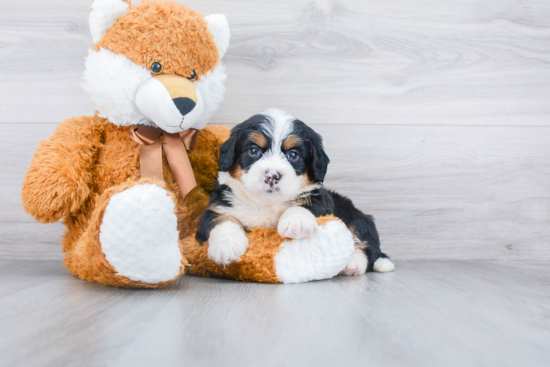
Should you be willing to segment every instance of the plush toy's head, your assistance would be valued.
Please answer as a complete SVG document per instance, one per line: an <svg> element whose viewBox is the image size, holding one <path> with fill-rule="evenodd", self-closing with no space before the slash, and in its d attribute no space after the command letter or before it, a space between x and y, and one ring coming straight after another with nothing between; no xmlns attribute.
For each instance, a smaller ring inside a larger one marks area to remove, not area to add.
<svg viewBox="0 0 550 367"><path fill-rule="evenodd" d="M229 27L225 16L218 14L204 16L179 3L145 1L132 7L129 0L94 0L89 20L94 46L87 57L84 78L84 89L92 98L100 116L119 126L138 125L157 126L170 133L175 133L191 128L202 129L218 108L225 92L224 83L226 76L221 60L228 47L230 36Z"/></svg>

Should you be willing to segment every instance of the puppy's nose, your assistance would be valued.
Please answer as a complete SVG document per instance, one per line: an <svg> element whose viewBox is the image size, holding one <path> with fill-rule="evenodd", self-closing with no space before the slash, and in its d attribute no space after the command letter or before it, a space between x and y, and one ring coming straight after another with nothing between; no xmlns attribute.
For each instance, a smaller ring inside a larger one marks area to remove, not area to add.
<svg viewBox="0 0 550 367"><path fill-rule="evenodd" d="M281 178L281 174L282 173L278 172L269 171L265 173L264 181L269 184L272 185L277 184Z"/></svg>
<svg viewBox="0 0 550 367"><path fill-rule="evenodd" d="M196 104L192 99L184 97L180 97L178 98L174 98L173 101L176 106L181 114L183 116L187 115L190 112L195 108Z"/></svg>

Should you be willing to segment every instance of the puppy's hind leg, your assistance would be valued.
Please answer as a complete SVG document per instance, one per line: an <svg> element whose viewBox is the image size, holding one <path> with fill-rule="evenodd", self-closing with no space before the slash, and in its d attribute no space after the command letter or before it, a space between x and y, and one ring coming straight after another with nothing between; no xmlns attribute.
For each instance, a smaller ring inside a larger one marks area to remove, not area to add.
<svg viewBox="0 0 550 367"><path fill-rule="evenodd" d="M353 219L351 227L356 239L356 249L362 248L361 250L367 259L367 271L382 272L392 272L395 268L393 262L389 259L387 255L381 252L379 235L375 225L373 217L365 214L357 210ZM357 255L357 259L359 259L359 255Z"/></svg>
<svg viewBox="0 0 550 367"><path fill-rule="evenodd" d="M395 269L395 265L394 264L386 255L382 253L380 257L375 261L373 267L373 271L381 273L390 272L394 270Z"/></svg>
<svg viewBox="0 0 550 367"><path fill-rule="evenodd" d="M368 260L366 255L362 248L356 248L349 263L347 265L340 273L340 275L351 276L356 276L364 274L367 270L368 264Z"/></svg>

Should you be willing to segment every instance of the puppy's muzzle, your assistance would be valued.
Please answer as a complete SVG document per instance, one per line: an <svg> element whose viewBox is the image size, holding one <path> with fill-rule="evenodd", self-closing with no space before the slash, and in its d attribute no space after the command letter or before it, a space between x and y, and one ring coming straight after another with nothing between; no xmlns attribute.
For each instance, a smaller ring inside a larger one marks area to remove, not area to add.
<svg viewBox="0 0 550 367"><path fill-rule="evenodd" d="M182 76L163 74L153 76L141 85L137 92L135 101L139 110L156 125L166 132L173 133L177 133L192 127L202 114L204 107L202 97L199 91L193 82Z"/></svg>
<svg viewBox="0 0 550 367"><path fill-rule="evenodd" d="M272 186L276 185L280 180L282 176L280 172L277 172L269 171L265 173L264 178L264 182L269 185Z"/></svg>

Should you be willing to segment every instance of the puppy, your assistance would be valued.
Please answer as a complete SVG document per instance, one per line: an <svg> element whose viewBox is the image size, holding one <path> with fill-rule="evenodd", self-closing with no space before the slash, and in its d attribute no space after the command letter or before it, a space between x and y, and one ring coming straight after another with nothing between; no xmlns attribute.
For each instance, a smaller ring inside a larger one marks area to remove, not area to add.
<svg viewBox="0 0 550 367"><path fill-rule="evenodd" d="M348 275L359 275L369 271L386 272L394 270L394 265L385 254L381 252L379 237L372 216L366 215L356 208L348 198L323 188L323 181L330 161L323 148L322 138L307 125L282 110L271 109L254 116L233 128L229 140L221 145L220 152L218 180L207 209L202 216L196 238L201 244L208 240L208 258L219 265L227 265L238 260L248 248L248 241L244 231L254 228L276 229L283 238L300 239L311 236L317 229L316 217L333 214L341 219L354 235L356 249L350 262L341 274Z"/></svg>

